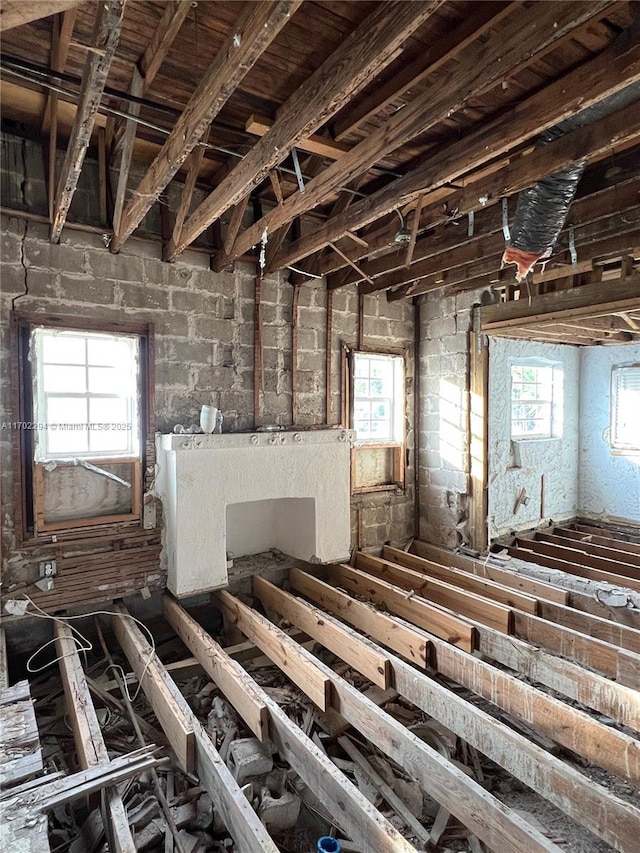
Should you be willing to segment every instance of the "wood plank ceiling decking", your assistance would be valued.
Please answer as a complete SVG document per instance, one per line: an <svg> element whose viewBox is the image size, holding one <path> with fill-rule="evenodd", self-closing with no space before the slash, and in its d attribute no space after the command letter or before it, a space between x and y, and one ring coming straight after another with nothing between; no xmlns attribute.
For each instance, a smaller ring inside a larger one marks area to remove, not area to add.
<svg viewBox="0 0 640 853"><path fill-rule="evenodd" d="M584 160L588 166L569 225L583 273L593 271L592 262L632 267L640 254L638 220L640 29L634 3L570 0L551 4L425 0L418 2L326 2L201 3L118 0L109 6L121 14L121 31L112 58L104 54L105 90L90 74L96 3L42 3L39 15L28 2L19 17L10 3L2 20L3 118L53 135L53 143L81 153L88 134L105 128L108 151L120 174L111 250L116 252L143 223L144 215L170 182L190 179L165 257L172 261L213 227L216 243L211 266L220 270L240 257L254 256L266 233L269 242L268 270L288 268L295 282L327 274L329 288L358 283L363 293L386 289L390 298L407 298L434 288L503 287L513 281L513 271L499 271L503 239L500 200L506 197L512 216L517 192L562 166ZM623 93L627 101L605 118L575 129L541 149L534 146L541 132L588 106L599 104ZM49 182L54 240L63 226L74 187L63 172L57 193ZM562 235L544 275L566 272L569 231ZM74 122L80 92L99 108L91 120ZM142 181L127 179L130 161L147 172ZM411 234L409 245L393 240L402 223ZM293 157L297 150L304 190L299 189ZM43 81L64 90L49 100ZM209 195L191 204L194 186ZM43 120L44 111L54 109L55 121ZM236 51L243 71L233 73ZM198 92L206 83L207 104Z"/></svg>

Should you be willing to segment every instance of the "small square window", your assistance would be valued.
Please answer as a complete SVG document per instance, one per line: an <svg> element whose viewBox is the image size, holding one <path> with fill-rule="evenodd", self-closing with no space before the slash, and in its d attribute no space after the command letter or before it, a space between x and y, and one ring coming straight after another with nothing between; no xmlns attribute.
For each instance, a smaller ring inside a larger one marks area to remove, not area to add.
<svg viewBox="0 0 640 853"><path fill-rule="evenodd" d="M37 424L35 462L46 462L54 459L136 457L140 454L139 393L139 337L124 335L43 328L35 328L32 333L32 360L35 370L34 419Z"/></svg>
<svg viewBox="0 0 640 853"><path fill-rule="evenodd" d="M511 439L549 438L560 435L559 424L561 420L562 404L562 366L532 362L522 362L511 364Z"/></svg>
<svg viewBox="0 0 640 853"><path fill-rule="evenodd" d="M610 440L612 449L640 451L640 365L614 366L612 373Z"/></svg>

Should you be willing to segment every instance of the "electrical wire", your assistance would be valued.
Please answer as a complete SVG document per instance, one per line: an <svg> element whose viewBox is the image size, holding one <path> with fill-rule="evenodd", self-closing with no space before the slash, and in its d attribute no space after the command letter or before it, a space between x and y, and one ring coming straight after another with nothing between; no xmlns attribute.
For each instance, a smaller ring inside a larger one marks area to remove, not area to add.
<svg viewBox="0 0 640 853"><path fill-rule="evenodd" d="M114 669L121 673L125 691L130 702L134 702L137 698L142 687L142 682L156 650L155 640L151 632L146 625L134 616L127 614L133 621L143 629L149 639L151 650L138 681L138 686L133 696L129 692L126 674L121 666L117 664L110 664L106 667L105 672ZM52 620L61 624L66 624L72 620L88 618L92 616L105 615L124 619L126 615L115 612L100 610L74 616L52 616L41 609L26 593L24 597L38 612L28 611L28 615ZM26 665L27 671L35 674L43 671L67 657L71 657L72 653L60 655L53 660L39 667L33 667L32 662L41 652L56 642L55 638L41 645L28 659ZM68 626L72 633L72 639L76 646L76 651L85 653L93 650L93 644L76 628L70 624Z"/></svg>

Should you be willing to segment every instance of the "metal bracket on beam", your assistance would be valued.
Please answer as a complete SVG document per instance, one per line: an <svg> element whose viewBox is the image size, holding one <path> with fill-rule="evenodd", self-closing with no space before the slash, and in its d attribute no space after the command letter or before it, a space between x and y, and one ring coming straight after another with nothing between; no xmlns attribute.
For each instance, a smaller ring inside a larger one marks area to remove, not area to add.
<svg viewBox="0 0 640 853"><path fill-rule="evenodd" d="M504 236L506 242L509 242L511 237L510 232L508 221L508 217L509 213L508 208L508 200L505 196L502 200L502 228Z"/></svg>
<svg viewBox="0 0 640 853"><path fill-rule="evenodd" d="M295 147L291 151L292 159L300 193L303 194L305 191L305 186L301 169L298 157L298 153Z"/></svg>

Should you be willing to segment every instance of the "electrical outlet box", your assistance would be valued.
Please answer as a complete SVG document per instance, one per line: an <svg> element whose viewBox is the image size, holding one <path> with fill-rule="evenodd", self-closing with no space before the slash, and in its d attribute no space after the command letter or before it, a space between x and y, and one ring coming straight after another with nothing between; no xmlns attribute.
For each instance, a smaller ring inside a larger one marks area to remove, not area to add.
<svg viewBox="0 0 640 853"><path fill-rule="evenodd" d="M40 578L50 578L55 577L57 573L56 562L55 560L47 560L39 563L39 574Z"/></svg>

